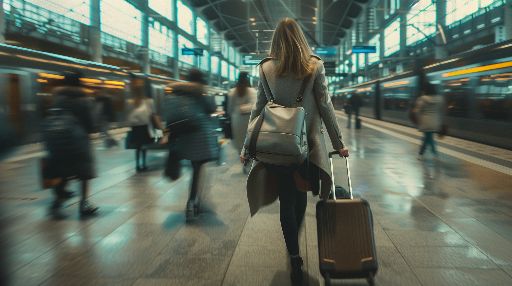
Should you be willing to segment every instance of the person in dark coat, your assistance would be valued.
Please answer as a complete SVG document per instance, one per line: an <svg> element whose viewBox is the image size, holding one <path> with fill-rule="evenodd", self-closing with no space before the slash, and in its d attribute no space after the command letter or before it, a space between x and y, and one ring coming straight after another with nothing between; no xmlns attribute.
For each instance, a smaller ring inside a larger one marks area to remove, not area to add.
<svg viewBox="0 0 512 286"><path fill-rule="evenodd" d="M351 128L351 124L352 114L356 115L355 116L356 128L358 129L360 128L360 124L358 124L359 118L359 112L360 108L362 105L362 101L361 97L357 94L353 93L351 96L348 100L349 109L348 116L348 123L347 128Z"/></svg>
<svg viewBox="0 0 512 286"><path fill-rule="evenodd" d="M62 203L72 195L65 190L67 183L70 178L78 178L81 182L81 198L79 208L80 215L87 216L97 214L98 208L88 201L89 187L89 180L96 177L94 165L94 159L90 139L86 136L80 143L80 150L71 154L50 155L48 163L50 169L53 176L61 178L60 182L54 189L55 199L51 207L51 211L53 215L60 217L65 216L61 211ZM80 80L81 74L74 72L70 72L65 74L62 87L56 88L53 92L55 100L54 108L68 112L75 118L77 124L76 128L81 128L87 135L94 132L94 123L92 115L92 103L81 86Z"/></svg>
<svg viewBox="0 0 512 286"><path fill-rule="evenodd" d="M205 91L205 82L203 73L200 70L192 69L187 78L188 82L179 82L172 85L173 95L187 97L189 106L195 115L194 119L194 130L184 133L174 134L171 127L169 131L169 145L170 147L169 162L180 160L182 159L191 161L193 170L190 192L186 207L186 211L187 219L191 219L197 215L199 211L199 184L201 171L205 163L217 160L219 155L219 146L216 131L217 126L211 116L216 110L216 105L213 97L208 96ZM172 110L167 111L172 113Z"/></svg>

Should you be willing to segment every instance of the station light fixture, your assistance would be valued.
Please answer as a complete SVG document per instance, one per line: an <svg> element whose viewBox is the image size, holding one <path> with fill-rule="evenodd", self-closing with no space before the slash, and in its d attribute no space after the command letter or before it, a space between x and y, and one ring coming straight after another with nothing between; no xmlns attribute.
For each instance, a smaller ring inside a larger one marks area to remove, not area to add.
<svg viewBox="0 0 512 286"><path fill-rule="evenodd" d="M64 79L64 76L56 74L46 73L43 72L38 74L41 78L56 79L60 80Z"/></svg>
<svg viewBox="0 0 512 286"><path fill-rule="evenodd" d="M511 67L512 67L512 61L507 61L509 62L504 62L500 63L481 66L478 67L468 68L457 70L450 72L445 73L441 76L445 78L457 76L464 75L481 72L489 71L506 68Z"/></svg>

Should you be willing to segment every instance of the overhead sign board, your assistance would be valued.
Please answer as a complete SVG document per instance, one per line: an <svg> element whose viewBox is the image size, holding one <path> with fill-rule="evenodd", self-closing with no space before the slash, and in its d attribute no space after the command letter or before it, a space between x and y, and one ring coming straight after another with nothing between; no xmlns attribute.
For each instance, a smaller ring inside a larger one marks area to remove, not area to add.
<svg viewBox="0 0 512 286"><path fill-rule="evenodd" d="M245 65L257 65L267 56L263 54L247 54L242 56L242 64Z"/></svg>
<svg viewBox="0 0 512 286"><path fill-rule="evenodd" d="M203 54L204 50L201 48L185 48L187 47L181 49L182 56L183 55L188 55L199 56L203 56Z"/></svg>
<svg viewBox="0 0 512 286"><path fill-rule="evenodd" d="M330 47L317 47L315 50L315 54L321 57L328 57L326 58L332 57L336 57L338 53L338 48L334 46Z"/></svg>
<svg viewBox="0 0 512 286"><path fill-rule="evenodd" d="M352 49L352 53L376 53L376 46L353 46Z"/></svg>

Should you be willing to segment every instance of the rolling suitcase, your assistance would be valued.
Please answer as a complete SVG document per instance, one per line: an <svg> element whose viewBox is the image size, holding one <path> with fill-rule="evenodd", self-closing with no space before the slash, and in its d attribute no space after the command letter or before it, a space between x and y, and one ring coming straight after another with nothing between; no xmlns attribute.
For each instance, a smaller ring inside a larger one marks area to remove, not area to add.
<svg viewBox="0 0 512 286"><path fill-rule="evenodd" d="M369 204L366 200L358 198L353 199L348 159L345 157L347 170L349 195L349 199L337 199L337 195L335 191L336 187L334 183L333 156L339 152L332 152L329 154L331 173L333 178L332 193L333 199L319 201L316 206L317 229L318 239L319 261L320 271L325 280L325 285L330 285L332 279L366 278L370 285L374 285L374 278L378 269L378 265L374 238L372 213Z"/></svg>

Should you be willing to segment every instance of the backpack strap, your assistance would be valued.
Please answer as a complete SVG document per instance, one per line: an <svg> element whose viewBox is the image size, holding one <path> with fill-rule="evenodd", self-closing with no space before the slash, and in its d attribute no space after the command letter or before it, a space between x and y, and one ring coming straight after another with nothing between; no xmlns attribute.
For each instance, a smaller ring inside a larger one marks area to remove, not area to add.
<svg viewBox="0 0 512 286"><path fill-rule="evenodd" d="M305 90L308 82L311 76L311 74L309 74L303 79L297 98L296 97L296 102L300 103L303 101L304 95ZM271 101L269 102L274 102L275 98L273 95L267 80L263 69L263 65L260 65L260 68L263 79L263 83L268 91L269 91L268 96L266 92L265 93L267 96L267 100Z"/></svg>

